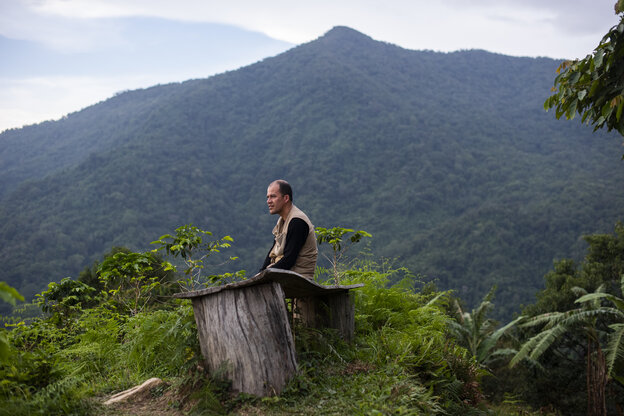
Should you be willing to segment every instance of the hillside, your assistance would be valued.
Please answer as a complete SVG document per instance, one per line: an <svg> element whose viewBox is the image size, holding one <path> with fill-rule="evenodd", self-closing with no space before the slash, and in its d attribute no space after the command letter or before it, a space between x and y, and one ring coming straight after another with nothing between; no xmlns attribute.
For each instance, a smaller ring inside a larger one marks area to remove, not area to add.
<svg viewBox="0 0 624 416"><path fill-rule="evenodd" d="M372 39L348 28L337 27L318 39L244 68L208 78L126 92L61 119L0 134L0 226L2 278L30 297L51 281L76 275L116 244L144 250L149 242L185 223L235 238L235 245L228 254L241 257L234 267L256 272L270 245L273 222L265 207L265 188L271 180L282 177L293 183L295 203L307 212L317 226L344 226L372 232L371 250L375 259L390 258L446 288L452 288L471 305L483 296L493 284L498 284L497 303L508 316L522 303L529 303L555 259L582 255L582 234L612 231L614 223L622 218L624 199L620 139L574 122L558 121L543 109L558 63L552 59L516 58L480 51L445 53L407 50Z"/></svg>

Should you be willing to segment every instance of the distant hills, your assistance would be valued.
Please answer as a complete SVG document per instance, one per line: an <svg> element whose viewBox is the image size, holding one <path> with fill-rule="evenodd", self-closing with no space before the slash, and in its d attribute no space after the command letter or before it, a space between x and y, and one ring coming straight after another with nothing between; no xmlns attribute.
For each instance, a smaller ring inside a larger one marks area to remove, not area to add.
<svg viewBox="0 0 624 416"><path fill-rule="evenodd" d="M369 249L374 259L388 258L446 289L452 289L471 306L495 284L499 287L495 301L500 314L508 316L522 304L531 303L554 259L583 256L582 234L609 233L623 216L624 198L621 138L572 122L560 121L542 109L559 63L547 58L516 58L477 50L446 53L406 50L343 27L336 27L320 38L244 68L204 79L126 92L59 120L4 132L0 137L0 246L1 278L31 297L49 282L76 275L116 244L144 250L149 242L187 222L220 236L230 234L236 242L228 254L241 257L234 267L255 273L271 243L271 229L275 219L266 213L265 188L272 179L283 178L293 183L295 203L307 212L316 226L361 228L373 234Z"/></svg>

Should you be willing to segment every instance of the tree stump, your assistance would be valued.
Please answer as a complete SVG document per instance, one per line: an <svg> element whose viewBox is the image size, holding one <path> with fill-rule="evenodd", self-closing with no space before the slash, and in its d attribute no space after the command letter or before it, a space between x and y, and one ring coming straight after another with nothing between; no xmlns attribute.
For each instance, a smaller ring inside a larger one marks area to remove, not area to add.
<svg viewBox="0 0 624 416"><path fill-rule="evenodd" d="M284 301L284 292L278 283L271 282L264 284L223 291L199 298L193 302L194 313L199 335L202 353L209 370L214 374L223 371L232 382L232 390L236 392L244 392L260 396L266 396L280 393L287 382L296 372L296 363L294 344Z"/></svg>

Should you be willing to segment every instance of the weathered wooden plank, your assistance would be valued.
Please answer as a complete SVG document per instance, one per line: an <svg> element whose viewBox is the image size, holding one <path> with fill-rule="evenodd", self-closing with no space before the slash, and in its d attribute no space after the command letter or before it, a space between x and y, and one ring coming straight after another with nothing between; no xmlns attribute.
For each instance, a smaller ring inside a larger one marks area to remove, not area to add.
<svg viewBox="0 0 624 416"><path fill-rule="evenodd" d="M338 292L345 292L355 288L362 287L364 284L348 285L321 285L294 272L287 270L269 268L257 274L249 279L220 286L193 291L175 294L174 297L181 298L192 298L220 292L225 290L229 290L271 282L279 282L282 286L286 297L291 298L296 298Z"/></svg>
<svg viewBox="0 0 624 416"><path fill-rule="evenodd" d="M236 288L238 290L227 290L192 298L202 353L208 369L213 373L221 371L232 381L232 390L236 392L244 392L260 396L265 396L280 393L288 381L296 372L296 360L293 340L281 286L275 282Z"/></svg>

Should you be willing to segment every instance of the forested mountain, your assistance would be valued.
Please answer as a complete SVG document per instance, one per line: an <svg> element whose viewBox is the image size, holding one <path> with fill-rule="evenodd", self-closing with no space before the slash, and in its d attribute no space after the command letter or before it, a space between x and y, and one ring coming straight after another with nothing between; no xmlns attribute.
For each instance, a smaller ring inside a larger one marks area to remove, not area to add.
<svg viewBox="0 0 624 416"><path fill-rule="evenodd" d="M146 250L149 242L189 222L218 236L231 235L236 242L227 254L241 257L232 267L255 273L271 244L271 229L275 219L268 214L265 203L266 184L277 177L289 180L295 189L294 201L319 226L361 228L373 234L370 248L374 259L389 258L445 288L452 289L470 305L477 301L496 283L498 287L496 302L508 314L530 301L556 258L581 256L584 251L583 234L611 232L615 223L623 217L624 195L621 139L575 122L556 121L554 114L542 110L558 65L556 60L512 57L474 50L446 53L407 50L372 39L347 27L336 27L318 39L247 67L208 78L126 92L56 121L4 132L0 137L0 258L3 267L0 277L28 297L66 276L75 276L116 244Z"/></svg>

